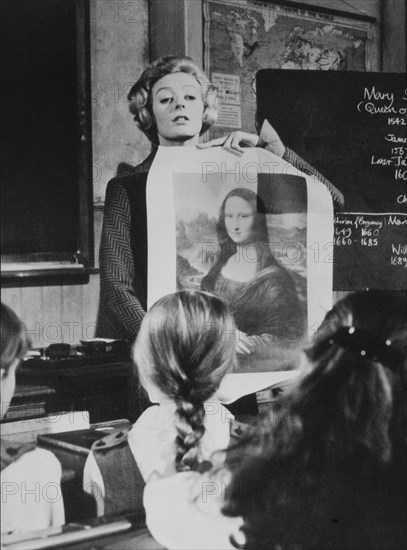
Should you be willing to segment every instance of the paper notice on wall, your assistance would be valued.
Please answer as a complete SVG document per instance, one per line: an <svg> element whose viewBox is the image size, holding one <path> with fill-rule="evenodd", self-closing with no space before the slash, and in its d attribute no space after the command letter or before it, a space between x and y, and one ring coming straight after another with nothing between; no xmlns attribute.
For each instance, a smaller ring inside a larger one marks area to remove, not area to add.
<svg viewBox="0 0 407 550"><path fill-rule="evenodd" d="M226 128L235 129L241 129L241 107L238 105L232 105L220 104L218 114L218 118L215 124L222 127Z"/></svg>
<svg viewBox="0 0 407 550"><path fill-rule="evenodd" d="M249 149L239 158L217 147L201 150L190 146L186 155L183 147L159 147L148 177L147 188L148 238L148 307L164 295L182 289L206 290L215 293L229 304L239 331L236 337L249 345L251 354L238 354L238 373L255 373L260 389L266 386L264 378L256 374L298 369L301 349L317 327L332 304L332 262L321 262L317 252L333 245L333 211L331 197L325 186L302 173L275 155L258 148ZM241 390L244 395L248 386L244 383Z"/></svg>
<svg viewBox="0 0 407 550"><path fill-rule="evenodd" d="M221 104L241 105L241 94L240 77L233 75L218 73L212 73L212 82L217 86L218 90L218 97Z"/></svg>
<svg viewBox="0 0 407 550"><path fill-rule="evenodd" d="M240 77L234 75L219 73L212 73L212 82L217 86L218 90L219 107L218 118L215 124L217 126L234 129L241 129L242 125L241 118L241 94Z"/></svg>

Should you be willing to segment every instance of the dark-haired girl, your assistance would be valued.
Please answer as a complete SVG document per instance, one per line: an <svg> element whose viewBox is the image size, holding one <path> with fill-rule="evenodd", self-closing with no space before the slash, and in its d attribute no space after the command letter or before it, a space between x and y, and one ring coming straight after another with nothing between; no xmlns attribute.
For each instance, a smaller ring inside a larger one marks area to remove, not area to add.
<svg viewBox="0 0 407 550"><path fill-rule="evenodd" d="M316 336L315 344L308 351L309 369L282 401L274 426L267 430L258 455L244 461L229 487L225 512L232 516L243 517L246 550L295 550L395 550L404 546L407 535L407 421L406 408L407 386L407 337L406 333L407 299L402 292L367 291L350 294L336 304L327 315Z"/></svg>

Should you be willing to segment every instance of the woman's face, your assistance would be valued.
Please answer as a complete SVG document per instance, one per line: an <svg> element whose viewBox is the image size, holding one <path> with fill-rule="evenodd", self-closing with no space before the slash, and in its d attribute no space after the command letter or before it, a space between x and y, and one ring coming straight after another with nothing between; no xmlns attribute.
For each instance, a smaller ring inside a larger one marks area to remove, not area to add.
<svg viewBox="0 0 407 550"><path fill-rule="evenodd" d="M251 240L254 221L254 213L251 204L241 197L234 196L227 199L225 205L225 210L224 214L225 220L225 225L228 236L237 244L243 244Z"/></svg>
<svg viewBox="0 0 407 550"><path fill-rule="evenodd" d="M201 86L193 76L186 73L181 72L167 75L157 81L152 90L152 108L156 123L159 142L162 146L193 145L198 142L201 129L204 109Z"/></svg>

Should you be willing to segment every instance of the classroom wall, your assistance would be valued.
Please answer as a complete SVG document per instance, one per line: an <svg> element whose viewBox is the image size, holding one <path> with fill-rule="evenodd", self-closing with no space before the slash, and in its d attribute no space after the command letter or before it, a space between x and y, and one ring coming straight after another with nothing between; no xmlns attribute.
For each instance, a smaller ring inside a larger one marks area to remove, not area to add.
<svg viewBox="0 0 407 550"><path fill-rule="evenodd" d="M114 175L118 162L139 162L146 157L150 149L147 139L138 131L128 111L126 100L126 91L148 61L148 0L91 0L91 90L93 149L93 170L95 233L95 256L98 257L105 188L108 180ZM92 337L95 329L99 296L99 275L90 275L89 283L78 285L54 285L2 288L2 301L11 306L25 322L34 346L39 347L59 342L78 343L80 339Z"/></svg>
<svg viewBox="0 0 407 550"><path fill-rule="evenodd" d="M202 59L201 0L92 0L91 5L91 40L93 167L95 231L95 256L98 257L105 187L108 181L115 173L117 165L121 162L136 164L146 157L150 149L148 141L137 129L129 114L125 95L143 67L148 62L150 53L154 59L158 55L171 54L171 40L176 42L177 54L180 47L184 47L186 52L198 60ZM8 288L2 290L2 300L13 308L25 321L35 347L63 341L76 344L80 339L93 336L96 323L99 292L99 275L91 275L88 285L54 285ZM302 2L314 6L322 5L346 11L359 10L383 23L383 43L382 68L386 71L404 71L406 66L405 47L405 0L302 0ZM162 24L163 6L171 4L173 16L183 19Z"/></svg>

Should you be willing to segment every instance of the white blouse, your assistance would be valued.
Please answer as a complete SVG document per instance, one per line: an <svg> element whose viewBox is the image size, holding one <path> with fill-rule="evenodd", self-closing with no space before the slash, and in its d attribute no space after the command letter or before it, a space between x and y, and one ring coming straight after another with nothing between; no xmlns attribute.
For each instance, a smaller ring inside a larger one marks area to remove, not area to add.
<svg viewBox="0 0 407 550"><path fill-rule="evenodd" d="M160 477L167 477L176 474L175 459L176 454L175 439L177 435L175 424L175 416L176 406L173 401L165 400L159 405L150 407L145 410L133 426L128 436L129 446L143 478L146 482L154 472ZM202 460L209 460L218 464L223 463L224 453L216 451L223 451L228 447L230 436L230 425L234 418L232 414L218 401L214 398L204 404L205 410L205 431L200 443L200 447ZM95 497L98 515L103 515L105 489L103 480L100 470L92 453L90 453L85 464L83 483L84 490Z"/></svg>
<svg viewBox="0 0 407 550"><path fill-rule="evenodd" d="M38 448L23 455L4 469L1 473L1 530L2 534L21 531L39 530L63 525L65 521L63 498L60 485L62 468L57 458L49 451Z"/></svg>
<svg viewBox="0 0 407 550"><path fill-rule="evenodd" d="M243 523L242 518L238 517L229 517L222 515L221 508L224 503L230 474L226 472L213 478L209 472L203 475L193 472L182 472L166 478L152 481L146 485L144 493L144 505L146 512L146 520L147 526L155 539L166 548L170 550L200 550L204 549L213 550L225 550L235 548L229 540L233 534L240 543L242 536L239 530Z"/></svg>
<svg viewBox="0 0 407 550"><path fill-rule="evenodd" d="M146 482L153 472L157 472L161 478L176 474L175 463L176 450L175 441L177 434L175 426L175 417L176 405L171 400L157 406L153 406L144 411L129 433L129 445L142 475ZM212 461L223 462L223 457L215 455L216 451L222 451L228 447L230 435L230 426L233 416L225 407L216 400L205 402L205 417L204 421L205 431L199 445L202 459Z"/></svg>

